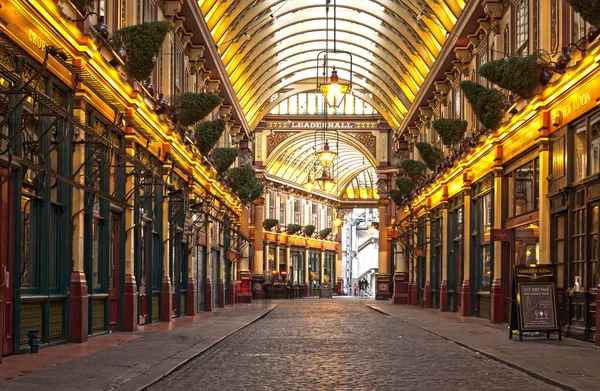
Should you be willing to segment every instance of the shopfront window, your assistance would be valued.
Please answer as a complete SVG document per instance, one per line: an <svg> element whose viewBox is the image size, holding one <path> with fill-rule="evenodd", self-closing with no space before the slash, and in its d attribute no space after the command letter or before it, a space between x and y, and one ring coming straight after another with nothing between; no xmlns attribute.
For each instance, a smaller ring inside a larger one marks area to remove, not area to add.
<svg viewBox="0 0 600 391"><path fill-rule="evenodd" d="M489 232L491 229L492 224L491 217L491 193L488 193L481 198L482 210L482 229L484 233Z"/></svg>
<svg viewBox="0 0 600 391"><path fill-rule="evenodd" d="M571 42L576 42L582 38L586 36L586 26L585 21L578 12L572 10L572 37Z"/></svg>
<svg viewBox="0 0 600 391"><path fill-rule="evenodd" d="M573 174L573 181L578 181L583 179L590 175L600 172L600 112L572 126L574 155Z"/></svg>
<svg viewBox="0 0 600 391"><path fill-rule="evenodd" d="M590 288L595 291L599 282L599 275L600 271L598 270L599 256L598 223L599 225L599 207L597 204L592 207L592 224L590 236L591 243L590 266L591 283Z"/></svg>
<svg viewBox="0 0 600 391"><path fill-rule="evenodd" d="M528 226L515 228L514 230L515 246L515 264L520 265L524 265L539 264L539 228L534 222Z"/></svg>
<svg viewBox="0 0 600 391"><path fill-rule="evenodd" d="M487 245L482 247L482 256L481 275L480 286L482 291L489 291L491 287L491 246Z"/></svg>
<svg viewBox="0 0 600 391"><path fill-rule="evenodd" d="M575 140L574 145L575 149L575 153L574 157L575 161L575 165L574 180L577 181L586 178L587 154L587 138L586 129L587 127L585 121L575 126Z"/></svg>
<svg viewBox="0 0 600 391"><path fill-rule="evenodd" d="M592 117L590 121L590 146L589 150L590 168L590 174L595 174L600 172L600 113Z"/></svg>
<svg viewBox="0 0 600 391"><path fill-rule="evenodd" d="M518 53L523 54L528 54L529 23L529 0L520 0L516 6L516 48Z"/></svg>
<svg viewBox="0 0 600 391"><path fill-rule="evenodd" d="M539 169L538 158L515 170L508 178L508 199L507 212L509 218L536 210L539 202Z"/></svg>
<svg viewBox="0 0 600 391"><path fill-rule="evenodd" d="M578 280L581 288L583 288L584 282L583 282L586 275L586 253L585 249L586 245L586 233L585 210L585 206L580 209L573 211L573 222L572 229L573 227L572 243L573 247L572 270L571 276L574 276L574 280Z"/></svg>

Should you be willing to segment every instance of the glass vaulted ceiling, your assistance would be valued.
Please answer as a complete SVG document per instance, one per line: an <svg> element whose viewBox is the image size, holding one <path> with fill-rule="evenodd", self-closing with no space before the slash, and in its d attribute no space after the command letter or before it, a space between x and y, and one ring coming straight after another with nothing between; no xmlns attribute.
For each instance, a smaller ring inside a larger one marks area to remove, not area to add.
<svg viewBox="0 0 600 391"><path fill-rule="evenodd" d="M248 123L253 130L276 104L299 93L316 91L317 54L326 49L326 0L198 0L201 8ZM392 129L398 128L439 53L447 36L446 31L451 31L465 4L465 0L336 0L336 50L353 53L352 72L353 94L373 107L388 123ZM339 139L339 160L336 187L332 193L343 198L376 198L375 181L376 160L348 138ZM298 135L277 148L268 158L266 173L270 176L299 184L303 182L310 171L315 147L312 136ZM330 66L335 64L341 82L348 82L350 70L349 56L331 57ZM333 45L333 0L329 12L329 50ZM294 149L289 148L293 139Z"/></svg>
<svg viewBox="0 0 600 391"><path fill-rule="evenodd" d="M266 112L266 104L272 95L283 90L297 88L299 93L315 87L317 52L325 50L326 24L325 0L206 0L199 3L250 126L255 128ZM450 32L466 0L336 0L337 22L337 49L353 53L353 87L372 93L374 102L369 102L381 112L392 128L398 127L446 39L446 30ZM348 62L335 63L341 80L347 80L350 71ZM332 25L333 12L330 6L330 50L333 38ZM427 17L418 17L423 12Z"/></svg>

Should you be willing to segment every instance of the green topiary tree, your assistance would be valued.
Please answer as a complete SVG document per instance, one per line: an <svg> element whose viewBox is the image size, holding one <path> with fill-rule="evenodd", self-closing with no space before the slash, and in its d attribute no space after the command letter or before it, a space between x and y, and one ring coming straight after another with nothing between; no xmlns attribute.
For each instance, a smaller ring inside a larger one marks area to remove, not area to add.
<svg viewBox="0 0 600 391"><path fill-rule="evenodd" d="M274 219L268 218L270 219L265 219L263 222L263 227L268 230L270 230L276 226L279 222L279 220L278 219Z"/></svg>
<svg viewBox="0 0 600 391"><path fill-rule="evenodd" d="M401 161L400 165L406 173L412 180L416 182L420 181L423 177L426 169L427 169L427 165L424 163L419 161L408 159L406 159Z"/></svg>
<svg viewBox="0 0 600 391"><path fill-rule="evenodd" d="M214 94L202 93L185 93L171 98L171 105L177 116L178 122L183 126L189 126L194 124L203 119L222 103L222 98Z"/></svg>
<svg viewBox="0 0 600 391"><path fill-rule="evenodd" d="M462 139L466 131L468 125L467 121L456 119L439 119L432 122L432 125L439 135L441 139L443 144L449 147L458 144Z"/></svg>
<svg viewBox="0 0 600 391"><path fill-rule="evenodd" d="M574 10L578 12L584 20L595 26L600 27L600 3L596 0L568 0L568 2Z"/></svg>
<svg viewBox="0 0 600 391"><path fill-rule="evenodd" d="M225 130L226 126L226 121L223 119L217 119L215 120L203 122L196 125L195 132L196 145L202 155L206 157L217 142Z"/></svg>
<svg viewBox="0 0 600 391"><path fill-rule="evenodd" d="M436 171L439 166L443 162L444 158L444 154L442 150L426 142L417 142L415 145L420 153L421 157L431 171Z"/></svg>
<svg viewBox="0 0 600 391"><path fill-rule="evenodd" d="M505 113L504 108L507 97L500 91L494 88L487 88L477 83L470 81L462 81L460 85L476 116L485 128L494 131L498 129Z"/></svg>
<svg viewBox="0 0 600 391"><path fill-rule="evenodd" d="M215 164L215 169L220 173L224 172L233 164L240 153L240 148L215 148L211 154Z"/></svg>
<svg viewBox="0 0 600 391"><path fill-rule="evenodd" d="M289 235L293 235L302 230L302 226L297 224L288 224L287 228L287 232Z"/></svg>
<svg viewBox="0 0 600 391"><path fill-rule="evenodd" d="M305 225L303 229L304 234L308 237L312 236L316 228L314 225Z"/></svg>
<svg viewBox="0 0 600 391"><path fill-rule="evenodd" d="M390 195L392 199L396 205L400 206L409 198L413 191L415 184L411 179L407 178L397 178L396 183L398 190L391 190Z"/></svg>
<svg viewBox="0 0 600 391"><path fill-rule="evenodd" d="M79 9L87 9L91 7L94 3L94 0L71 0L71 3Z"/></svg>
<svg viewBox="0 0 600 391"><path fill-rule="evenodd" d="M227 175L231 180L231 189L242 201L247 202L253 201L261 196L265 186L256 178L254 169L247 167L237 167L227 170Z"/></svg>
<svg viewBox="0 0 600 391"><path fill-rule="evenodd" d="M164 21L145 23L125 27L117 31L114 36L116 42L121 43L126 52L125 64L124 67L127 75L139 81L145 80L150 76L155 65L155 59L158 54L167 33L171 25L170 22Z"/></svg>
<svg viewBox="0 0 600 391"><path fill-rule="evenodd" d="M542 73L544 69L544 64L540 63L538 54L524 56L515 56L505 59L491 61L483 65L479 71L480 75L484 77L493 83L514 93L525 99L530 99L534 97L539 86Z"/></svg>
<svg viewBox="0 0 600 391"><path fill-rule="evenodd" d="M319 236L321 239L325 239L326 238L331 234L332 230L331 228L325 228L319 232Z"/></svg>

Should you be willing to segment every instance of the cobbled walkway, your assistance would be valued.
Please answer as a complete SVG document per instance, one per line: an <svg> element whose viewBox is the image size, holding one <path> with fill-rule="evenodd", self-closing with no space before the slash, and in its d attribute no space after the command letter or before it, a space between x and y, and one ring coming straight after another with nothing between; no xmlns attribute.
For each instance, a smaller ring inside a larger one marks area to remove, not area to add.
<svg viewBox="0 0 600 391"><path fill-rule="evenodd" d="M386 316L367 308L362 300L315 300L283 301L265 318L235 334L153 386L151 390L195 389L224 391L229 390L496 390L556 390L549 385L502 364L496 362L395 318Z"/></svg>

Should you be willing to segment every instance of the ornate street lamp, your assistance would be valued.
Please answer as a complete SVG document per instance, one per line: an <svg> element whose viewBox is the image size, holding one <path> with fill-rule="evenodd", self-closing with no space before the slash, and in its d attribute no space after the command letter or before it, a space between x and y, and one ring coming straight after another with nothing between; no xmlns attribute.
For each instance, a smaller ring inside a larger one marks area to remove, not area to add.
<svg viewBox="0 0 600 391"><path fill-rule="evenodd" d="M333 66L331 75L328 83L321 84L319 87L320 92L324 95L328 105L336 108L340 106L346 94L350 89L350 85L341 83L339 82L339 78L335 66Z"/></svg>
<svg viewBox="0 0 600 391"><path fill-rule="evenodd" d="M323 149L317 152L317 156L319 160L324 168L328 168L332 163L336 157L337 153L333 151L331 151L327 141L326 140Z"/></svg>
<svg viewBox="0 0 600 391"><path fill-rule="evenodd" d="M307 192L311 193L314 189L316 185L316 184L312 179L310 174L309 174L306 181L302 185Z"/></svg>
<svg viewBox="0 0 600 391"><path fill-rule="evenodd" d="M321 189L327 193L330 193L333 189L335 185L335 181L334 180L329 174L326 169L323 169L321 176L317 178L317 182L318 182Z"/></svg>

